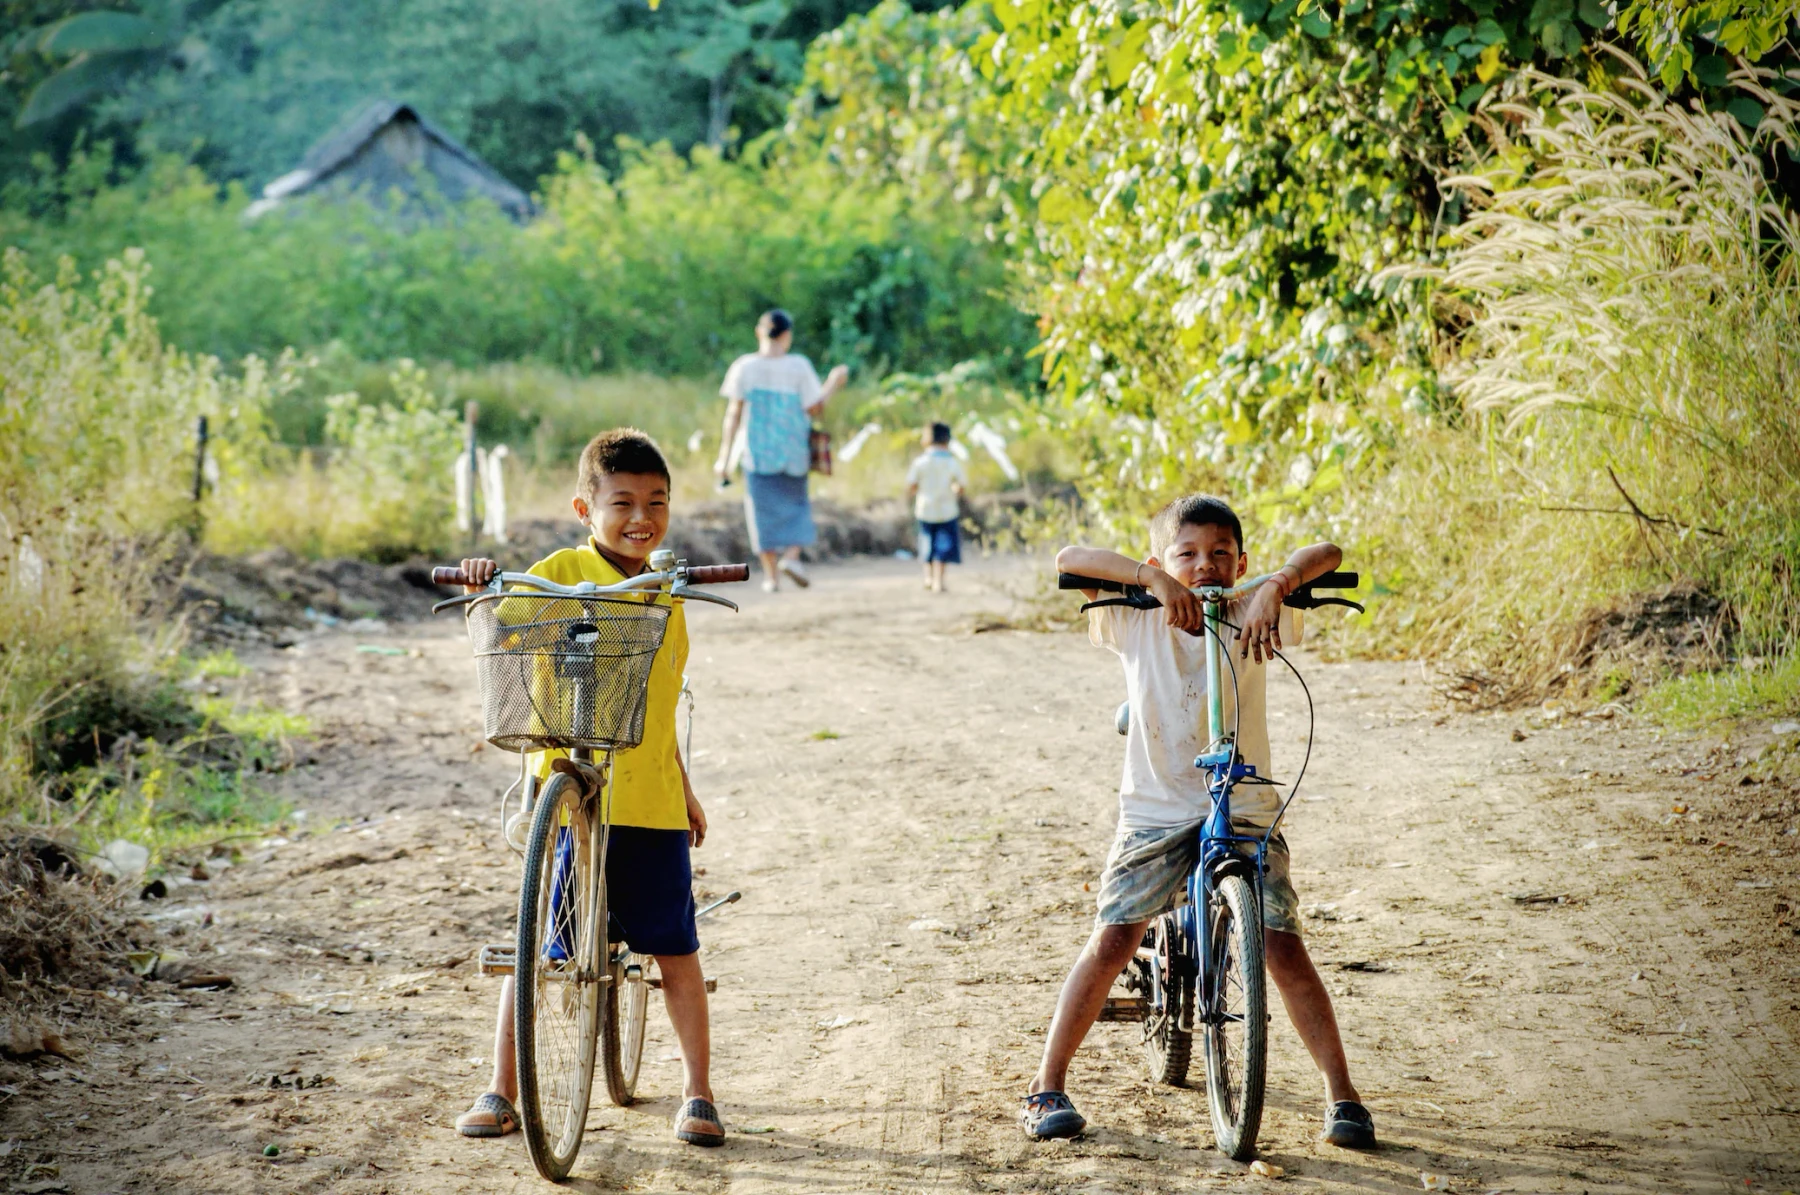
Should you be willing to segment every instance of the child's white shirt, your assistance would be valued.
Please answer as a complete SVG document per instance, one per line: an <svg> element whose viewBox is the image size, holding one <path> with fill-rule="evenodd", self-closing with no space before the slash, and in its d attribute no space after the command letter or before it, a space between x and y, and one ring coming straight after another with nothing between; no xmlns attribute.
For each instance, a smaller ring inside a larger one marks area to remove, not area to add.
<svg viewBox="0 0 1800 1195"><path fill-rule="evenodd" d="M1138 610L1114 606L1090 610L1090 640L1119 654L1125 671L1130 717L1120 795L1119 832L1173 828L1202 820L1211 809L1203 772L1193 763L1209 744L1204 637L1168 627L1163 610ZM1240 755L1262 777L1269 777L1271 764L1266 715L1266 664L1240 658L1228 630L1220 670L1225 728L1229 734L1234 718L1232 667L1243 715L1238 723ZM1231 793L1232 821L1263 830L1272 824L1280 805L1280 791L1269 785L1239 783ZM1301 621L1298 610L1283 607L1280 628L1283 648L1300 643ZM1224 618L1241 626L1249 597L1226 602Z"/></svg>
<svg viewBox="0 0 1800 1195"><path fill-rule="evenodd" d="M954 485L968 486L966 467L948 448L934 447L916 457L909 468L905 484L917 487L914 506L915 518L922 522L940 523L959 518L960 509Z"/></svg>

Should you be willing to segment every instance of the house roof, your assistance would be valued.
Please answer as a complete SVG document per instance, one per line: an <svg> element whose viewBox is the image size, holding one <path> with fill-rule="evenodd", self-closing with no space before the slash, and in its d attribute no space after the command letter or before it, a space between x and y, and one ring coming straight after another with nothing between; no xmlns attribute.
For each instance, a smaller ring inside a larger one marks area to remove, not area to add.
<svg viewBox="0 0 1800 1195"><path fill-rule="evenodd" d="M477 189L515 219L527 219L536 211L529 197L467 147L408 103L387 99L374 99L356 110L310 147L298 167L265 185L260 199L251 205L245 215L252 220L286 199L321 186L351 163L385 129L396 122L415 122L420 133L473 177Z"/></svg>

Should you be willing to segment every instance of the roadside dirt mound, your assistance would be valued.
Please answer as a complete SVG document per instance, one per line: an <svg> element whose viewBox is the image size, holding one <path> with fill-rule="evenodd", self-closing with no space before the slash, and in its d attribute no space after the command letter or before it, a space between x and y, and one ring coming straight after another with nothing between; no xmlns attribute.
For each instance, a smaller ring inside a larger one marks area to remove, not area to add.
<svg viewBox="0 0 1800 1195"><path fill-rule="evenodd" d="M252 639L287 643L298 630L368 621L389 622L418 619L429 609L428 597L453 592L430 583L429 568L444 561L423 558L387 565L352 559L313 561L277 547L240 557L200 556L190 561L182 577L178 603L202 640ZM814 502L814 515L821 542L806 555L810 560L891 555L914 546L915 530L909 506L895 498L852 509L826 501ZM697 564L753 560L741 502L723 499L694 505L674 519L666 543L681 558ZM490 554L508 569L523 569L557 549L576 542L580 531L571 518L538 518L516 522L506 545L485 543L467 550ZM1011 525L1041 496L1023 492L981 496L967 506L966 523L977 542Z"/></svg>
<svg viewBox="0 0 1800 1195"><path fill-rule="evenodd" d="M104 880L84 875L74 855L59 843L32 835L17 835L0 842L0 1002L14 1006L30 1006L55 998L47 984L86 989L100 987L125 970L122 956L134 947L131 919L121 908L117 893L109 891ZM8 1041L0 1038L0 1051L19 1053Z"/></svg>

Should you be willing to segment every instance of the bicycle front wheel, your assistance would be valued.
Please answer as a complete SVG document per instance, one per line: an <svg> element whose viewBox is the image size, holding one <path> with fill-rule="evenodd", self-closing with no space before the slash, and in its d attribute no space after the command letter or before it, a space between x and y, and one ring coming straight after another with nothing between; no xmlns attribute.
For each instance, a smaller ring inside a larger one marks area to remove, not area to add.
<svg viewBox="0 0 1800 1195"><path fill-rule="evenodd" d="M559 1182L568 1175L581 1145L589 1104L599 1026L600 994L607 981L603 967L606 912L601 854L603 829L598 823L595 804L581 797L581 785L565 774L554 774L540 795L525 854L515 961L515 1037L522 1131L533 1163L542 1177Z"/></svg>
<svg viewBox="0 0 1800 1195"><path fill-rule="evenodd" d="M1252 1159L1264 1101L1268 1017L1267 1013L1263 934L1256 892L1249 878L1231 874L1220 881L1205 912L1210 917L1210 956L1206 965L1212 978L1209 1005L1204 1011L1207 1093L1216 1145L1238 1162Z"/></svg>
<svg viewBox="0 0 1800 1195"><path fill-rule="evenodd" d="M620 949L610 969L614 978L601 1000L601 1048L609 1096L617 1106L628 1106L634 1102L645 1041L651 978L655 964L653 957Z"/></svg>

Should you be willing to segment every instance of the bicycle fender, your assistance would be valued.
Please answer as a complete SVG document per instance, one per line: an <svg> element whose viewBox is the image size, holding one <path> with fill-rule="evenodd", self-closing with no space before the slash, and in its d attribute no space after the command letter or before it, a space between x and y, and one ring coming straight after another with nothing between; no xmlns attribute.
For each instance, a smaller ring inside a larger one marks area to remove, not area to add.
<svg viewBox="0 0 1800 1195"><path fill-rule="evenodd" d="M1230 875L1240 875L1254 882L1256 878L1256 863L1254 859L1233 851L1211 864L1210 875L1215 884Z"/></svg>

